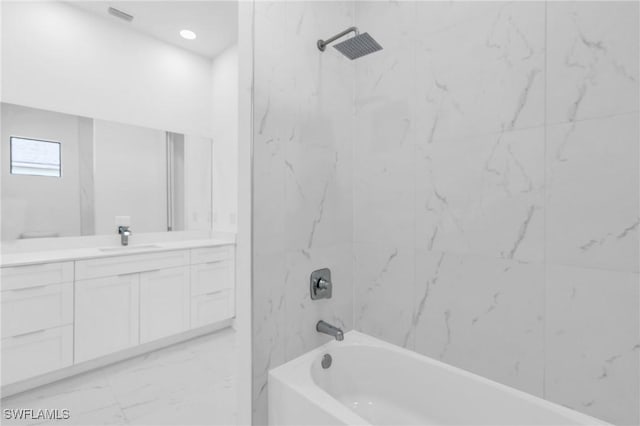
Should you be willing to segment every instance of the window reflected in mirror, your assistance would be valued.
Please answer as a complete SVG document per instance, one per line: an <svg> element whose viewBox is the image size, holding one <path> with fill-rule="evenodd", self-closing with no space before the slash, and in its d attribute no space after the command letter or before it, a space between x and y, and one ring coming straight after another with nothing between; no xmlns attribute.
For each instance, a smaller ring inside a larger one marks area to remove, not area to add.
<svg viewBox="0 0 640 426"><path fill-rule="evenodd" d="M60 143L56 142L17 137L10 137L10 174L56 177L61 177L61 160Z"/></svg>

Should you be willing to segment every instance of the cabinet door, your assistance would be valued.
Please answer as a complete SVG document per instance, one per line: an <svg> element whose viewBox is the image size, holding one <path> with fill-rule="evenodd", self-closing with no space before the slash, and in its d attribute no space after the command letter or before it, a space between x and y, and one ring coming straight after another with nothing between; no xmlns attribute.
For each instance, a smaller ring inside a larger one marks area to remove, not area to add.
<svg viewBox="0 0 640 426"><path fill-rule="evenodd" d="M143 343L182 332L189 328L190 312L189 267L177 267L149 272L140 273L140 339Z"/></svg>
<svg viewBox="0 0 640 426"><path fill-rule="evenodd" d="M1 340L2 352L2 386L72 365L73 356L73 330L71 325L26 333L6 338Z"/></svg>
<svg viewBox="0 0 640 426"><path fill-rule="evenodd" d="M95 358L137 345L139 341L139 274L128 274L118 276L76 281L75 304L75 362L80 362Z"/></svg>

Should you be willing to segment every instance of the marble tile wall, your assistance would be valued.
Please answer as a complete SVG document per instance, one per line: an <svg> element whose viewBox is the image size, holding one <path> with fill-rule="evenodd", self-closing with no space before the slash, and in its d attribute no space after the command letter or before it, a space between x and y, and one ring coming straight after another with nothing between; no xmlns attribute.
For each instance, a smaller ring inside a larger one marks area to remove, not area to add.
<svg viewBox="0 0 640 426"><path fill-rule="evenodd" d="M639 209L638 2L290 2L256 1L255 10L253 250L253 423L266 423L266 371L326 341L312 329L320 317L362 331L617 424L640 424L640 306L638 237ZM332 52L321 54L314 49L315 41L355 24L378 40L385 50L351 62ZM326 266L334 271L335 298L311 304L306 291L309 271Z"/></svg>
<svg viewBox="0 0 640 426"><path fill-rule="evenodd" d="M378 40L385 50L356 61L353 194L354 328L617 424L640 423L640 298L638 237L639 209L638 2L371 2L358 1L355 7L355 23Z"/></svg>
<svg viewBox="0 0 640 426"><path fill-rule="evenodd" d="M315 323L322 318L347 330L353 326L352 250L352 177L354 66L334 53L322 54L315 48L318 38L328 37L353 25L353 2L301 2L257 1L254 6L254 57L253 250L253 424L267 424L267 371L321 344L329 338L315 332ZM309 276L312 270L331 267L335 294L331 300L311 301L309 297Z"/></svg>

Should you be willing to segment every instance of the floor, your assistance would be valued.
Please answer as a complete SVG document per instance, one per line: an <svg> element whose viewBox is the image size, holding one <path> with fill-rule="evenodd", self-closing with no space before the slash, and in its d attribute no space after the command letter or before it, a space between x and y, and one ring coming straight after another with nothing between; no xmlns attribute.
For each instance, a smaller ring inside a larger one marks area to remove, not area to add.
<svg viewBox="0 0 640 426"><path fill-rule="evenodd" d="M236 404L236 381L235 333L231 327L218 332L49 385L1 400L2 409L22 408L31 409L70 409L69 420L37 421L8 421L2 416L2 425L56 424L61 426L75 425L235 425L237 413Z"/></svg>

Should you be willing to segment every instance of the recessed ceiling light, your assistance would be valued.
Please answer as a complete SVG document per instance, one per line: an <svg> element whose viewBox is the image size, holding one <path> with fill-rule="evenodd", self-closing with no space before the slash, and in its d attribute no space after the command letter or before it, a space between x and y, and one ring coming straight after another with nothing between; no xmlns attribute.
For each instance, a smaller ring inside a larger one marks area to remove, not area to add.
<svg viewBox="0 0 640 426"><path fill-rule="evenodd" d="M180 35L185 39L190 40L196 39L196 34L192 31L184 29L180 31Z"/></svg>

